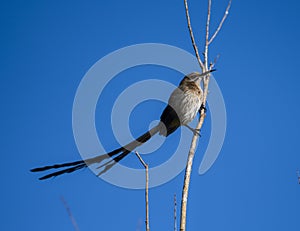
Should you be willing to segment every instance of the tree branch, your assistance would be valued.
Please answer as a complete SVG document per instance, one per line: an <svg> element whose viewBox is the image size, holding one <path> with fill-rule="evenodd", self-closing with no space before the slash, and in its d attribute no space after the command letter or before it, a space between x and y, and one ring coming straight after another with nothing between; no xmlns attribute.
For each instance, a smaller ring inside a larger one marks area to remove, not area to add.
<svg viewBox="0 0 300 231"><path fill-rule="evenodd" d="M149 178L148 167L148 163L147 165L137 151L135 153L138 158L144 167L145 169L146 175L146 179L145 196L146 212L146 218L145 222L146 226L146 231L150 231L149 218L149 192L148 194L149 190Z"/></svg>
<svg viewBox="0 0 300 231"><path fill-rule="evenodd" d="M231 5L232 0L229 0L229 2L224 14L224 15L217 29L209 41L209 44L211 44L219 32L222 27L223 24L227 17L228 16Z"/></svg>
<svg viewBox="0 0 300 231"><path fill-rule="evenodd" d="M176 194L174 194L174 231L177 231L177 205Z"/></svg>
<svg viewBox="0 0 300 231"><path fill-rule="evenodd" d="M207 14L206 31L205 40L204 57L204 64L206 69L204 70L207 71L208 57L209 38L209 28L210 24L211 10L211 0L208 0L208 9Z"/></svg>
<svg viewBox="0 0 300 231"><path fill-rule="evenodd" d="M188 197L188 194L190 182L190 178L192 170L193 161L196 148L197 141L198 139L198 135L194 135L191 144L190 149L188 154L188 158L185 171L184 185L183 188L181 204L181 208L180 227L180 231L185 231L186 229L186 213ZM202 126L206 115L204 111L205 110L202 110L199 122L196 128L197 129L201 129Z"/></svg>
<svg viewBox="0 0 300 231"><path fill-rule="evenodd" d="M222 26L228 14L229 8L230 10L231 0L229 0L229 3L226 9L225 14L212 38L209 41L209 32L211 12L211 0L208 0L208 7L206 27L205 42L204 53L203 51L204 57L204 64L200 59L197 47L194 39L192 30L191 28L189 14L187 4L187 0L184 0L188 26L190 30L190 35L195 52L197 58L200 66L203 72L205 71L212 70L218 58L216 58L213 64L212 62L208 68L208 52L210 43L214 40ZM194 156L195 154L198 137L198 135L194 133L190 147L187 160L185 172L184 183L183 187L181 203L180 226L180 231L186 231L186 220L187 208L188 194ZM203 103L204 107L200 113L200 119L197 125L196 129L201 129L203 125L206 114L204 108L205 108L208 92L208 87L210 79L210 74L204 78L203 83Z"/></svg>
<svg viewBox="0 0 300 231"><path fill-rule="evenodd" d="M71 221L75 231L80 231L80 230L75 219L72 214L71 210L68 205L63 196L61 196L61 200L66 210Z"/></svg>
<svg viewBox="0 0 300 231"><path fill-rule="evenodd" d="M203 73L204 71L204 65L202 61L201 60L198 50L197 45L196 45L192 29L190 19L188 7L187 0L184 0L184 2L186 13L186 17L188 25L190 36L192 43L196 56L197 59L200 66L202 70Z"/></svg>

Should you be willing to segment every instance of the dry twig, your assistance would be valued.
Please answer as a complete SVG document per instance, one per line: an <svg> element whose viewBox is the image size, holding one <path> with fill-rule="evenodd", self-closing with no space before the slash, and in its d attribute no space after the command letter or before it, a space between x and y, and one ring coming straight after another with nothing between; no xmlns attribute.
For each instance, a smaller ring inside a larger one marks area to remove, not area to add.
<svg viewBox="0 0 300 231"><path fill-rule="evenodd" d="M204 55L204 59L205 71L207 71L208 55L209 39L209 30L211 14L211 0L208 0L208 9L207 14L206 29L205 42Z"/></svg>
<svg viewBox="0 0 300 231"><path fill-rule="evenodd" d="M71 221L75 231L80 231L80 230L75 219L72 214L71 210L68 205L63 196L61 196L61 200L66 210Z"/></svg>
<svg viewBox="0 0 300 231"><path fill-rule="evenodd" d="M174 231L177 231L177 203L176 194L174 194Z"/></svg>
<svg viewBox="0 0 300 231"><path fill-rule="evenodd" d="M215 38L219 32L223 25L223 24L227 17L228 16L231 5L232 0L229 0L229 2L224 14L224 15L217 29L209 41L209 44L213 43L212 42Z"/></svg>
<svg viewBox="0 0 300 231"><path fill-rule="evenodd" d="M204 70L204 65L202 61L201 60L198 50L197 45L196 45L192 29L190 19L188 7L187 0L184 0L185 7L186 11L186 15L188 26L188 27L190 34L191 39L194 50L199 64L202 70L203 72Z"/></svg>
<svg viewBox="0 0 300 231"><path fill-rule="evenodd" d="M204 57L204 63L200 58L197 46L194 38L189 15L187 0L184 0L186 14L188 26L192 43L199 64L203 73L209 69L211 70L216 63L217 59L208 67L208 56L209 46L215 38L220 30L229 12L232 0L229 0L229 3L227 7L224 15L217 29L210 40L209 38L209 31L211 12L211 0L208 0L208 8L206 26L205 42L204 53L203 51ZM192 166L198 138L198 135L194 135L192 139L187 161L185 172L184 182L182 196L181 204L180 227L180 231L186 231L186 213L188 197L188 193L190 182L190 178L192 170ZM205 107L206 103L208 92L208 88L210 77L209 75L203 80L203 103ZM206 115L203 108L200 113L200 119L196 129L201 129Z"/></svg>
<svg viewBox="0 0 300 231"><path fill-rule="evenodd" d="M145 195L146 211L146 218L145 222L146 226L146 231L150 231L149 218L149 192L148 194L149 190L149 178L148 167L148 163L147 165L137 151L135 153L138 158L144 167L145 168L146 176L146 180Z"/></svg>

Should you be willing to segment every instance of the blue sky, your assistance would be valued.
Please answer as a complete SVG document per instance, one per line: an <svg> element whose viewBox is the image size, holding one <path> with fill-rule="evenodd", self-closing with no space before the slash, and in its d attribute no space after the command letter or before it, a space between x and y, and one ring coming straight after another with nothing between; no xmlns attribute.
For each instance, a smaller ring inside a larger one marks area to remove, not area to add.
<svg viewBox="0 0 300 231"><path fill-rule="evenodd" d="M0 16L1 34L0 38L1 80L1 129L2 165L0 172L2 186L0 194L1 206L1 230L72 230L72 224L60 199L62 195L68 203L81 230L144 230L144 191L120 188L100 180L87 170L41 182L36 179L41 175L29 173L29 169L41 165L80 159L74 139L72 128L72 106L77 88L84 75L96 61L113 51L129 45L148 42L169 44L193 53L187 29L183 1L111 1L10 1L2 4ZM296 170L300 169L299 142L299 76L297 68L299 64L300 33L298 28L300 5L299 1L255 1L233 1L231 12L221 32L211 47L211 59L220 53L221 57L218 62L215 77L222 91L227 110L227 129L226 138L220 155L213 167L203 176L198 175L197 170L209 138L210 118L206 120L196 157L189 197L187 230L299 230L300 186L297 182ZM183 172L170 182L150 190L150 205L151 229L156 230L165 230L173 228L173 195L180 197L183 177ZM178 72L153 66L147 66L130 69L119 75L119 80L111 83L114 95L111 100L132 83L152 77L178 84L182 77ZM130 117L129 126L135 136L145 131L151 121L158 119L164 107L160 102L146 102L137 107ZM206 1L190 1L190 11L196 39L202 39L205 21ZM166 145L145 159L151 165L156 165L165 161L179 135L179 131L166 140ZM103 92L103 104L97 105L96 116L97 127L110 122L111 103L108 92ZM228 2L220 0L213 2L212 27L216 27ZM98 131L106 148L112 150L118 146L108 125L104 131ZM139 164L133 155L122 163L139 168Z"/></svg>

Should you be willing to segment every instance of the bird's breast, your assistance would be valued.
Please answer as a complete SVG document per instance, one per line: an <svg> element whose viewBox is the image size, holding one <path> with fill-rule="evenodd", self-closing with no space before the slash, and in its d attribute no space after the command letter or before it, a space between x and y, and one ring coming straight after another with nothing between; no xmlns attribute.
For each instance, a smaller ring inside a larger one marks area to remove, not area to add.
<svg viewBox="0 0 300 231"><path fill-rule="evenodd" d="M201 91L198 87L194 89L187 88L183 89L178 88L174 91L169 100L169 104L176 112L180 120L181 125L185 125L189 123L194 119L198 112L201 106L202 102L202 93Z"/></svg>

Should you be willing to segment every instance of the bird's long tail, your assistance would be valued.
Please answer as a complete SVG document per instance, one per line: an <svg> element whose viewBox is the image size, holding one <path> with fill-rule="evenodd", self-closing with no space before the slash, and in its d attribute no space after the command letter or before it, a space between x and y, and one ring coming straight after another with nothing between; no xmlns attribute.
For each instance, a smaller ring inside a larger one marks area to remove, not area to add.
<svg viewBox="0 0 300 231"><path fill-rule="evenodd" d="M124 146L114 150L108 153L84 160L77 161L60 164L56 164L54 165L35 168L30 170L32 172L37 172L46 171L52 169L63 169L46 175L38 179L43 180L60 175L67 173L71 173L77 170L85 168L93 164L99 163L107 159L112 158L108 161L97 168L105 168L97 175L100 175L110 169L115 164L121 160L137 147L148 141L149 139L161 130L161 124L159 124L153 128L139 137L135 140Z"/></svg>

